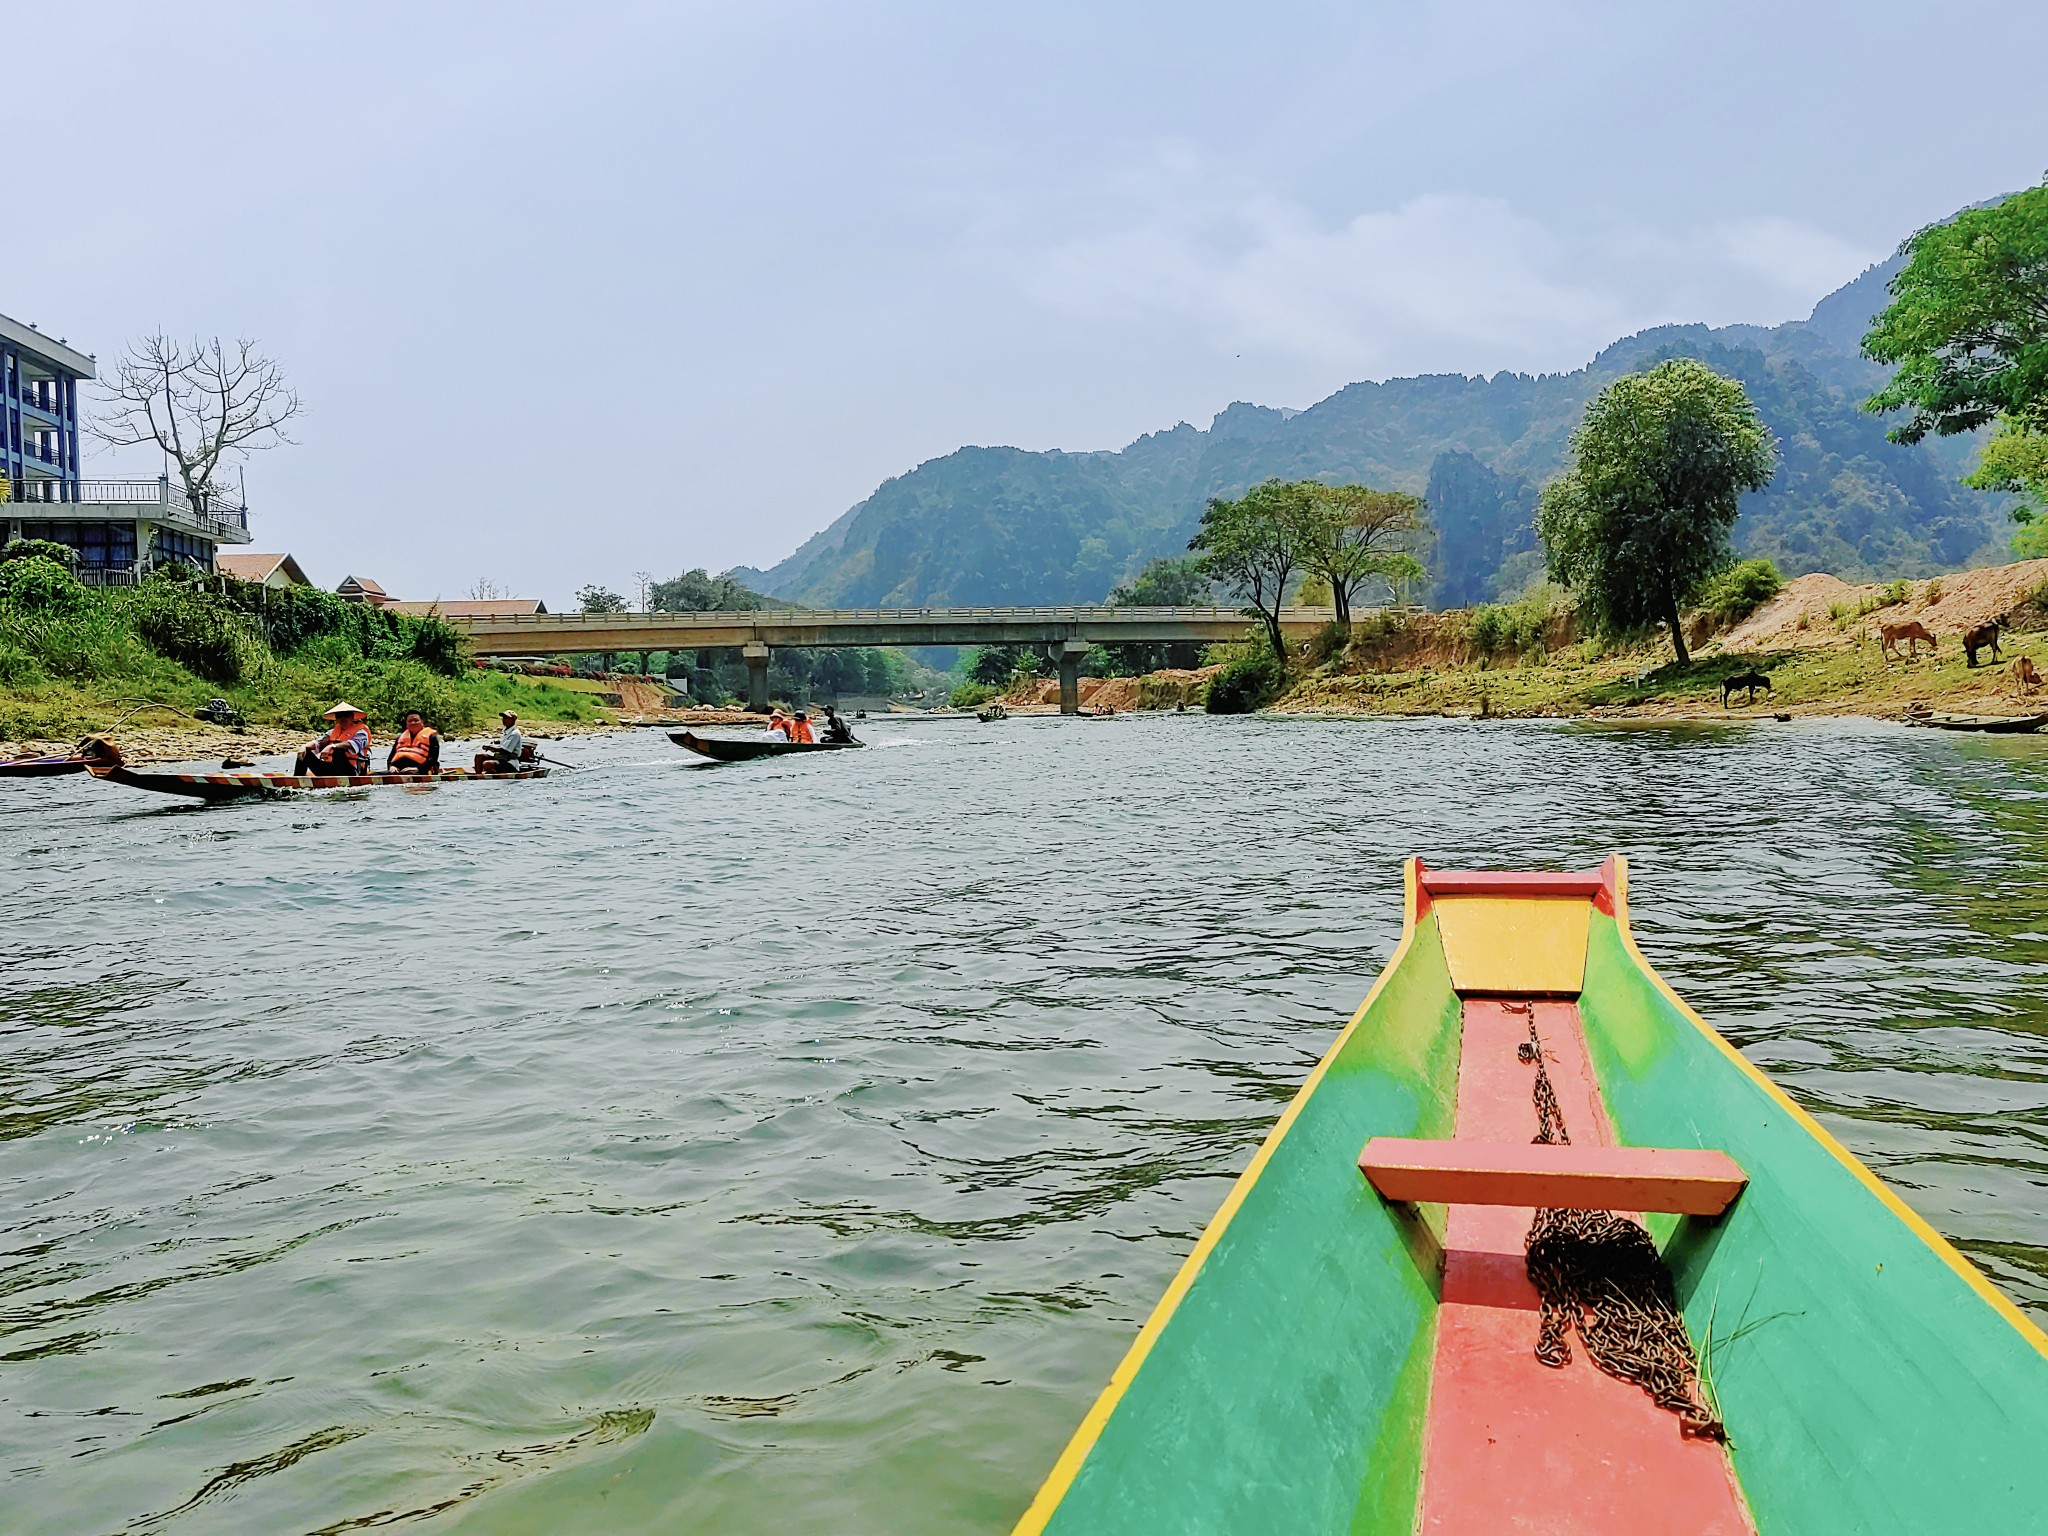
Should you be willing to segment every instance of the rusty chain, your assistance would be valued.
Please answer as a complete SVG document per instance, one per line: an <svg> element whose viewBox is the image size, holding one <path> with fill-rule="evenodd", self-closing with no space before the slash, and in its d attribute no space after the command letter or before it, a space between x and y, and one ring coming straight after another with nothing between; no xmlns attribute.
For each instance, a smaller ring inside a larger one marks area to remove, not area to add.
<svg viewBox="0 0 2048 1536"><path fill-rule="evenodd" d="M1677 1308L1671 1275L1644 1226L1614 1212L1543 1208L1536 1213L1525 1239L1527 1273L1541 1300L1541 1320L1535 1354L1544 1365L1562 1369L1571 1358L1568 1334L1575 1326L1590 1360L1607 1375L1639 1386L1661 1407L1678 1414L1683 1435L1718 1440L1726 1438L1722 1421L1700 1401L1696 1357ZM1570 1145L1570 1139L1529 1003L1510 1008L1529 1016L1529 1039L1517 1048L1518 1059L1536 1067L1533 1096L1538 1122L1537 1144Z"/></svg>

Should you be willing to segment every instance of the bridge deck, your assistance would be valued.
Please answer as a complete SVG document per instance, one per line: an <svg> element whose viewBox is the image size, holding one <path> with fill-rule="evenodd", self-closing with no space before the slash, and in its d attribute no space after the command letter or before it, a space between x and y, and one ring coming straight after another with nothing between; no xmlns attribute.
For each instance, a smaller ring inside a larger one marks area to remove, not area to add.
<svg viewBox="0 0 2048 1536"><path fill-rule="evenodd" d="M730 613L528 615L486 618L448 617L479 655L525 655L709 648L961 645L1034 643L1217 642L1241 638L1254 621L1243 611L1228 608L1076 606L818 610L788 609ZM1282 610L1283 632L1302 639L1335 618L1330 608L1298 607Z"/></svg>

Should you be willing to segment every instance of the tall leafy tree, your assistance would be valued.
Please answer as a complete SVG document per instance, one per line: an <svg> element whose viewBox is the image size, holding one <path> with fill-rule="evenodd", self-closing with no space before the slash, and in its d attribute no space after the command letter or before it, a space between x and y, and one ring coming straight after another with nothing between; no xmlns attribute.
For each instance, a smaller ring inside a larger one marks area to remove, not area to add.
<svg viewBox="0 0 2048 1536"><path fill-rule="evenodd" d="M1211 498L1188 547L1199 555L1201 567L1211 580L1231 591L1262 624L1275 657L1284 662L1286 653L1279 615L1289 586L1302 565L1300 487L1273 480L1256 485L1239 499Z"/></svg>
<svg viewBox="0 0 2048 1536"><path fill-rule="evenodd" d="M597 584L589 584L579 590L575 597L582 614L599 614L620 613L626 611L625 598Z"/></svg>
<svg viewBox="0 0 2048 1536"><path fill-rule="evenodd" d="M1576 589L1584 609L1599 627L1612 633L1645 629L1660 619L1668 624L1677 660L1689 662L1679 610L1704 580L1727 561L1741 494L1767 486L1776 468L1776 444L1741 385L1690 359L1673 359L1646 372L1618 378L1590 402L1570 441L1572 467L1542 491L1536 520L1553 576Z"/></svg>
<svg viewBox="0 0 2048 1536"><path fill-rule="evenodd" d="M1212 605L1215 601L1214 584L1196 556L1162 557L1149 561L1132 580L1113 587L1105 601L1112 606L1180 607ZM1199 665L1202 645L1192 642L1124 642L1103 646L1109 676L1136 676L1164 668L1192 668Z"/></svg>
<svg viewBox="0 0 2048 1536"><path fill-rule="evenodd" d="M1352 484L1330 486L1307 480L1293 485L1292 513L1298 530L1302 564L1327 584L1338 624L1349 628L1352 598L1367 584L1380 579L1397 588L1426 574L1409 546L1426 532L1425 503L1413 495Z"/></svg>
<svg viewBox="0 0 2048 1536"><path fill-rule="evenodd" d="M2048 511L2048 183L1921 230L1903 245L1906 263L1890 283L1891 302L1863 339L1863 352L1877 362L1897 366L1890 383L1866 402L1866 408L1883 413L1906 410L1906 420L1888 434L1896 441L1913 444L1926 436L1971 432L1996 421L1998 430L1985 445L1979 469L1964 481L1980 489L2014 491L2023 498L2013 515L2024 524ZM2015 541L2015 552L2038 554L2048 541L2031 529Z"/></svg>
<svg viewBox="0 0 2048 1536"><path fill-rule="evenodd" d="M672 613L752 611L774 606L770 599L741 585L729 572L713 577L705 568L697 568L665 581L652 581L648 588L647 605L650 611Z"/></svg>

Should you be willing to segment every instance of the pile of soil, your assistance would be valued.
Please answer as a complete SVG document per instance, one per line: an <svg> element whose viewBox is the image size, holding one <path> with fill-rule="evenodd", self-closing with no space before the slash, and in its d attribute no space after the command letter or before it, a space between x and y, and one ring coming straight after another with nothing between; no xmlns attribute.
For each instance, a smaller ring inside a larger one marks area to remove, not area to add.
<svg viewBox="0 0 2048 1536"><path fill-rule="evenodd" d="M1163 669L1139 677L1099 678L1081 677L1078 688L1080 707L1093 710L1108 709L1119 713L1135 710L1170 710L1182 702L1192 707L1200 699L1202 689L1222 668L1213 666L1193 669ZM1002 695L1005 703L1013 707L1057 707L1060 700L1059 681L1055 678L1031 680Z"/></svg>
<svg viewBox="0 0 2048 1536"><path fill-rule="evenodd" d="M1876 607L1886 590L1878 584L1852 584L1828 574L1812 574L1789 581L1780 593L1719 639L1712 648L1730 652L1775 651L1854 644L1886 623L1918 621L1938 636L1953 636L2031 605L2035 592L2048 582L2048 559L2037 559L1908 582L1904 599Z"/></svg>

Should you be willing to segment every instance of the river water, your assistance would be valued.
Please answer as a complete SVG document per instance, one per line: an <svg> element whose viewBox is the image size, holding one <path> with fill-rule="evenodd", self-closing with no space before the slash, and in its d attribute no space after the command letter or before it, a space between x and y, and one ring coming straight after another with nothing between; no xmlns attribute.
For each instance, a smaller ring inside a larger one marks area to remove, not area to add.
<svg viewBox="0 0 2048 1536"><path fill-rule="evenodd" d="M1642 946L1680 990L2038 1317L2048 1313L2048 744L1835 723L1619 730L1546 723L1125 719L872 723L865 753L698 769L654 732L564 743L583 771L542 781L195 808L75 779L0 787L0 1527L27 1534L357 1531L933 1533L1006 1530L1253 1147L1361 996L1398 935L1399 862L1580 867L1627 852Z"/></svg>

